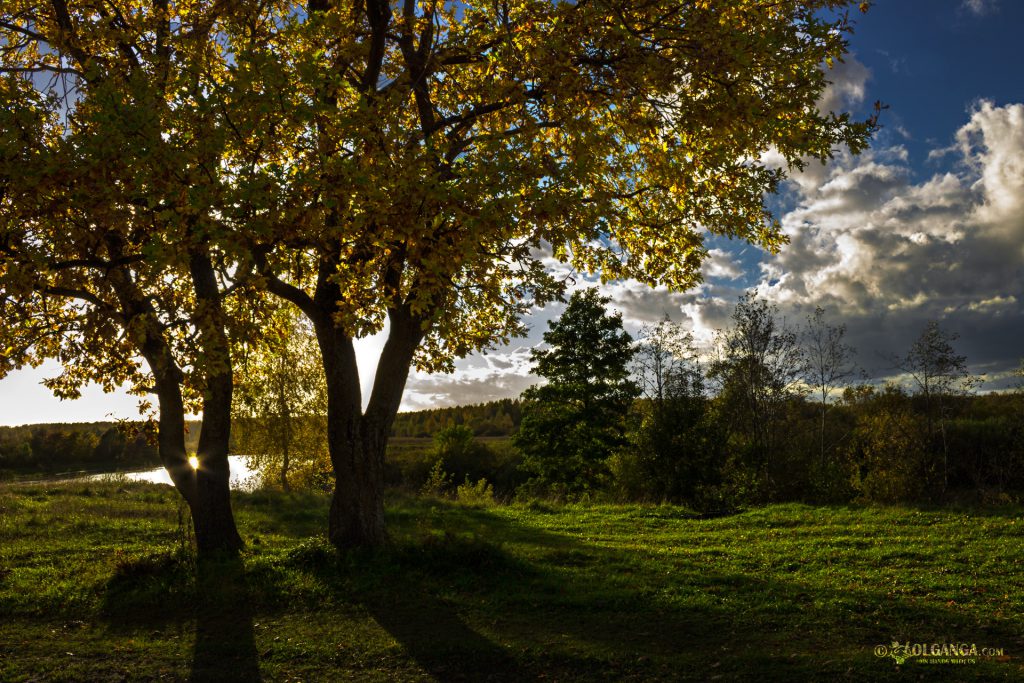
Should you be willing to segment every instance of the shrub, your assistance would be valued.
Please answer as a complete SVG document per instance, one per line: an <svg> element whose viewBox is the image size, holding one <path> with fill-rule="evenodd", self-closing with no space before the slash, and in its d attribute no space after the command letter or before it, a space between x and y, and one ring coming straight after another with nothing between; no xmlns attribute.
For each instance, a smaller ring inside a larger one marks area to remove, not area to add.
<svg viewBox="0 0 1024 683"><path fill-rule="evenodd" d="M489 506L495 504L494 491L492 486L486 479L482 478L473 483L467 477L464 482L457 487L456 492L456 500L461 503L469 505Z"/></svg>
<svg viewBox="0 0 1024 683"><path fill-rule="evenodd" d="M859 416L851 447L854 461L857 465L853 484L862 499L875 502L891 503L923 500L936 493L934 486L938 473L933 460L929 455L923 438L924 432L921 417L913 412L905 394L898 389L889 388L875 400L866 413Z"/></svg>
<svg viewBox="0 0 1024 683"><path fill-rule="evenodd" d="M452 475L445 470L444 458L436 459L426 481L423 485L420 490L421 495L438 497L447 495L451 488L453 481Z"/></svg>

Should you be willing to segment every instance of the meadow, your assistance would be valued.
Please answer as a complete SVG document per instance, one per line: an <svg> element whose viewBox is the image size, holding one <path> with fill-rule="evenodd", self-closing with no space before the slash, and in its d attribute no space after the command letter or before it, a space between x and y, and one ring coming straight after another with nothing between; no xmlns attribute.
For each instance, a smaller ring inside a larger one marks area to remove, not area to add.
<svg viewBox="0 0 1024 683"><path fill-rule="evenodd" d="M195 563L184 510L170 487L118 481L5 486L0 494L0 681L430 681L584 681L1021 680L1024 676L1024 614L1019 582L1024 570L1021 508L940 508L774 505L707 520L673 506L532 504L474 507L446 501L394 496L388 503L391 544L384 549L339 555L321 539L328 499L314 494L234 493L239 528L248 545L240 559ZM965 657L911 656L902 663L875 651L892 643L976 645L978 655Z"/></svg>

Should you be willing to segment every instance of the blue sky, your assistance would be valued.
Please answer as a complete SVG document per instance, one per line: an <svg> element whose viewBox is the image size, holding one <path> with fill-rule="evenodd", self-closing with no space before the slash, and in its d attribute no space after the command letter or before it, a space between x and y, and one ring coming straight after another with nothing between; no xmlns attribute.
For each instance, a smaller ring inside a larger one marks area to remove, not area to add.
<svg viewBox="0 0 1024 683"><path fill-rule="evenodd" d="M959 334L958 347L978 373L986 373L985 390L1008 386L1010 372L1024 355L1024 181L1024 72L1019 65L1024 3L1019 0L879 0L865 16L855 12L856 28L847 62L829 75L834 82L822 105L850 110L863 119L876 99L887 104L882 129L868 151L856 158L842 152L825 168L814 161L805 173L793 178L771 203L792 242L777 256L765 255L752 247L723 240L712 242L713 257L705 266L705 285L678 295L625 281L604 287L632 331L667 314L690 328L699 342L710 342L716 328L724 326L739 294L750 287L778 305L789 321L797 321L820 304L836 322L844 322L862 363L877 380L893 374L887 356L904 352L928 320L937 319L946 330ZM547 322L563 308L555 304L530 316L531 335L506 347L460 361L454 375L412 375L403 407L407 409L474 402L516 395L536 379L529 375L528 349L538 343ZM49 364L38 370L25 370L0 381L0 424L92 420L137 416L134 398L91 390L79 401L58 402L38 382L56 369ZM360 358L363 378L372 376L373 356L381 341L365 340Z"/></svg>
<svg viewBox="0 0 1024 683"><path fill-rule="evenodd" d="M832 78L862 88L863 97L836 102L862 120L870 115L877 100L887 106L880 119L883 127L874 139L874 149L897 145L907 149L907 167L912 179L920 180L953 169L960 160L953 154L936 155L932 152L953 146L955 133L967 122L971 110L982 100L1001 106L1024 102L1024 69L1015 66L1019 61L1020 26L1024 26L1024 2L1013 0L880 0L866 13L850 12L855 25L846 65L838 68ZM727 240L715 240L714 245L737 255L744 270L743 284L756 285L760 277L757 267L762 255L754 248L728 244ZM795 206L791 191L768 200L776 214L783 214Z"/></svg>
<svg viewBox="0 0 1024 683"><path fill-rule="evenodd" d="M913 164L924 164L931 148L950 144L952 133L964 124L966 113L978 99L989 99L1000 105L1020 102L1024 91L1024 72L1020 68L1020 31L1024 21L1024 4L1018 0L880 0L867 14L859 15L851 46L856 58L871 71L866 105L877 99L890 105L884 120L890 132L881 137L903 130L911 136L905 142Z"/></svg>
<svg viewBox="0 0 1024 683"><path fill-rule="evenodd" d="M1019 67L1020 27L1024 25L1024 3L1017 0L879 0L867 14L851 13L856 22L848 60L829 75L834 83L822 104L867 118L876 99L888 105L870 150L856 158L842 152L825 168L814 162L769 202L792 242L775 258L747 245L716 238L702 288L679 295L626 282L603 287L632 331L667 314L691 328L698 342L711 343L715 329L724 327L740 293L751 287L776 304L789 322L796 323L821 304L835 323L843 322L865 368L875 380L896 379L890 356L904 353L929 320L938 320L944 330L959 335L956 345L976 373L986 375L982 390L1004 389L1013 381L1009 374L1024 354L1024 196L1024 71ZM473 402L514 395L537 379L529 375L528 349L539 342L547 321L562 311L557 304L532 315L529 338L462 362L454 376L413 375L406 395L405 408Z"/></svg>

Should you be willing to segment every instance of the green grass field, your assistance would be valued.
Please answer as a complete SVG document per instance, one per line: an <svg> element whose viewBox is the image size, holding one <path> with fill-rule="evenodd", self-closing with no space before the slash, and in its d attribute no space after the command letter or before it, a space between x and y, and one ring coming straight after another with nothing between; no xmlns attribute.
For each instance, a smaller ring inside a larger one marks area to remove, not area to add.
<svg viewBox="0 0 1024 683"><path fill-rule="evenodd" d="M339 557L319 539L328 504L323 497L261 493L235 495L238 521L248 546L240 561L194 566L174 491L147 484L78 484L0 488L0 681L143 681L147 680L384 681L585 681L1024 680L1024 618L1020 585L1024 570L1021 510L931 510L783 505L712 520L696 520L679 508L643 506L514 506L480 509L427 500L395 499L389 504L390 548ZM893 658L875 656L874 647L894 642L967 644L1004 652L959 665L916 656L899 666Z"/></svg>

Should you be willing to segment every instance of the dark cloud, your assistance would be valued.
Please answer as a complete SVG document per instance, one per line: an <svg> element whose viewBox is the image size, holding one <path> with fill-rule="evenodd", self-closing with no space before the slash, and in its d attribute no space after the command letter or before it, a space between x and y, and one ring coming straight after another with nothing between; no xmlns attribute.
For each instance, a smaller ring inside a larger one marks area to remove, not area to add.
<svg viewBox="0 0 1024 683"><path fill-rule="evenodd" d="M865 364L877 375L888 374L887 367L877 359L904 352L930 319L961 335L958 346L973 365L999 375L1016 364L1024 349L1014 340L1024 338L1024 266L1024 105L995 106L981 102L957 136L959 158L955 173L943 173L914 184L904 153L896 147L867 153L860 159L844 156L817 185L799 183L800 205L781 219L792 243L762 264L764 278L759 289L789 311L804 312L819 304L848 326L850 336L861 349Z"/></svg>
<svg viewBox="0 0 1024 683"><path fill-rule="evenodd" d="M754 285L759 294L776 304L790 325L797 325L819 305L834 322L846 324L848 341L858 349L861 364L876 380L897 375L891 358L903 355L931 319L959 337L955 344L977 374L986 373L985 389L1005 388L1024 353L1024 222L1024 104L997 106L981 101L955 136L956 144L938 151L951 168L924 178L915 178L905 150L897 145L866 151L860 158L841 153L831 165L812 164L787 184L792 208L781 213L780 222L790 241L777 256L763 255ZM699 346L710 347L717 329L725 328L745 283L737 253L716 248L704 268L706 283L688 292L676 293L630 281L602 285L630 331L668 315L691 330ZM548 321L558 316L565 306L555 304L536 310L527 322L533 327L523 346L460 362L453 376L413 377L406 407L475 402L516 395L537 380L529 374L528 348L540 342ZM844 97L856 97L867 70L842 71ZM579 276L573 288L595 286L594 281Z"/></svg>

